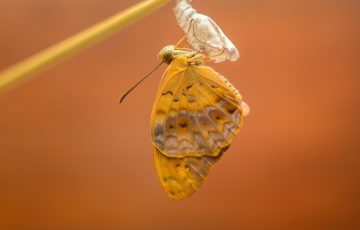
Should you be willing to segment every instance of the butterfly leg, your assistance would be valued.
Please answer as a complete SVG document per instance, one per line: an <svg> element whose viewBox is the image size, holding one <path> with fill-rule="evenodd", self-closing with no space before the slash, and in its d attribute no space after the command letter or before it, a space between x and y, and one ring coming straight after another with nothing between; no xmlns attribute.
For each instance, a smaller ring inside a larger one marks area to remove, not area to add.
<svg viewBox="0 0 360 230"><path fill-rule="evenodd" d="M223 50L218 54L210 56L198 55L197 55L192 58L190 58L187 60L191 63L207 62L213 61L212 60L212 58L222 55L224 52L224 50Z"/></svg>
<svg viewBox="0 0 360 230"><path fill-rule="evenodd" d="M187 31L183 37L176 43L175 48L177 48L180 44L181 46L181 44L187 36L191 29L193 23L193 19L191 19L190 22L189 27Z"/></svg>
<svg viewBox="0 0 360 230"><path fill-rule="evenodd" d="M217 57L223 55L225 51L223 49L221 52L215 55L209 56L209 58L212 58Z"/></svg>

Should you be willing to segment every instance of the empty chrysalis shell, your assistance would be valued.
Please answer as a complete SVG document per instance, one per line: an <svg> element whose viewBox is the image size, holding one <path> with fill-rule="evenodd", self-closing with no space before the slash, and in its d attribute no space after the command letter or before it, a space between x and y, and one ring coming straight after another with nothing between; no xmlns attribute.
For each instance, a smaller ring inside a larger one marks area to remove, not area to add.
<svg viewBox="0 0 360 230"><path fill-rule="evenodd" d="M222 62L228 60L232 61L236 61L240 56L239 52L232 42L228 39L218 25L209 17L205 15L197 13L195 9L191 5L189 0L178 0L175 9L175 14L179 25L184 32L188 32L187 37L188 42L196 51L201 52L212 58L213 62Z"/></svg>

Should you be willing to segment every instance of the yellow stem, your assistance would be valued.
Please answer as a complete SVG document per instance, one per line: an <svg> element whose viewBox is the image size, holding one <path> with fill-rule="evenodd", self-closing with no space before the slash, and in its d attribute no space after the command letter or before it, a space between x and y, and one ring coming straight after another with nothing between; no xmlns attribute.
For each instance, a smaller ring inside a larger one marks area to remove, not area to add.
<svg viewBox="0 0 360 230"><path fill-rule="evenodd" d="M145 0L123 11L76 34L71 37L60 42L6 69L0 73L0 93L28 79L35 74L85 49L110 36L116 32L137 21L143 17L149 14L170 1L171 0Z"/></svg>

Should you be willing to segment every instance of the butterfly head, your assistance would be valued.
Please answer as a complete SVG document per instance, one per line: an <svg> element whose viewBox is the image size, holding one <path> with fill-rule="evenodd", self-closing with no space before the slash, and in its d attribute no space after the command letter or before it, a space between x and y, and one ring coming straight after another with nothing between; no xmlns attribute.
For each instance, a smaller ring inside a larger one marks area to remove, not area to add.
<svg viewBox="0 0 360 230"><path fill-rule="evenodd" d="M166 46L159 52L158 57L160 59L167 64L170 64L173 60L175 52L175 46L171 45L167 45L169 46Z"/></svg>
<svg viewBox="0 0 360 230"><path fill-rule="evenodd" d="M202 54L195 51L191 49L185 48L177 48L173 45L167 45L169 46L165 46L159 53L157 58L161 59L164 63L169 64L175 59L182 59L189 64L194 65L202 65L205 58L205 55Z"/></svg>

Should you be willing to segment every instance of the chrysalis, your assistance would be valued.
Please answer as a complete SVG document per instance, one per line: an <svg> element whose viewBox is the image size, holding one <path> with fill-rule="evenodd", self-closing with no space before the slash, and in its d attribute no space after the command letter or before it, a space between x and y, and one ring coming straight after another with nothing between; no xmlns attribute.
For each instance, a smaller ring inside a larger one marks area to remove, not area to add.
<svg viewBox="0 0 360 230"><path fill-rule="evenodd" d="M197 13L195 9L191 6L190 1L192 0L178 0L175 9L175 15L179 25L183 31L187 32L187 40L194 50L204 53L206 56L211 57L214 62L222 62L228 60L232 61L236 61L240 56L239 52L232 42L229 40L217 24L209 17L205 15Z"/></svg>

